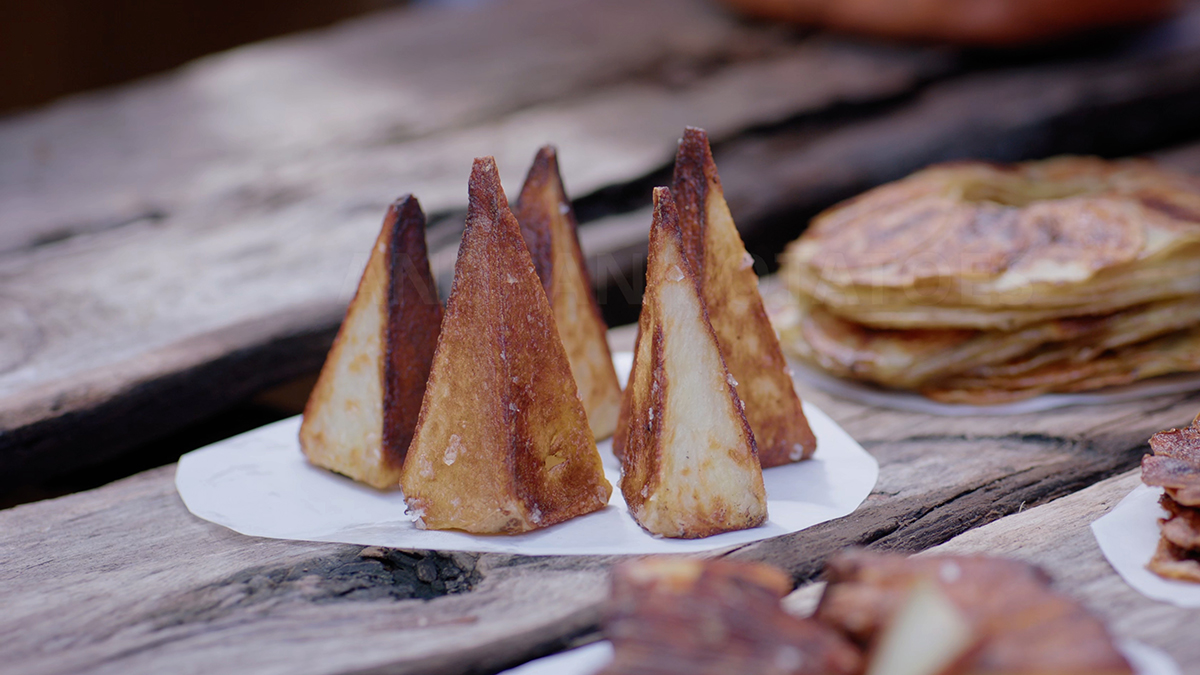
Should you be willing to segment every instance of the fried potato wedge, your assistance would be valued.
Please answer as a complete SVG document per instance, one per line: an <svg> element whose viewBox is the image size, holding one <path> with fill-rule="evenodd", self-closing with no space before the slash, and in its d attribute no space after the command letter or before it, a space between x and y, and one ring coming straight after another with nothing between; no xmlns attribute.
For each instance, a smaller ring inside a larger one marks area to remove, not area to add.
<svg viewBox="0 0 1200 675"><path fill-rule="evenodd" d="M400 480L410 512L418 517L418 525L432 529L456 529L478 534L513 534L538 529L606 507L611 492L544 289L502 189L493 158L476 159L470 179L468 215L455 269L455 277L413 441Z"/></svg>
<svg viewBox="0 0 1200 675"><path fill-rule="evenodd" d="M697 278L713 329L736 387L757 444L761 465L766 468L806 459L814 453L817 442L806 420L777 336L764 309L751 256L746 250L728 207L705 131L689 126L681 140L675 161L672 193L676 201L687 260Z"/></svg>
<svg viewBox="0 0 1200 675"><path fill-rule="evenodd" d="M301 448L310 462L380 489L397 488L402 466L416 426L439 332L443 312L429 267L425 238L425 218L416 199L409 194L390 206L354 297L305 408L299 437Z"/></svg>
<svg viewBox="0 0 1200 675"><path fill-rule="evenodd" d="M610 437L616 427L621 393L606 336L607 329L592 289L578 238L575 217L563 185L554 148L548 145L539 150L528 173L514 212L546 293L594 436L598 440Z"/></svg>
<svg viewBox="0 0 1200 675"><path fill-rule="evenodd" d="M662 537L693 538L759 526L767 517L766 494L754 439L709 319L694 275L686 258L674 201L668 188L655 188L646 287L641 312L632 373L624 395L625 427L617 429L623 444L621 490L635 520L646 530Z"/></svg>

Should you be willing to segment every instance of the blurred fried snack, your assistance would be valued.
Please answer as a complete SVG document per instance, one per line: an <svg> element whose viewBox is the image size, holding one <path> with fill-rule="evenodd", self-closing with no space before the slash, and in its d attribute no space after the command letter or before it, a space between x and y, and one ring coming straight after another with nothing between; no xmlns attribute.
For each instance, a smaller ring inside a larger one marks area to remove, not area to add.
<svg viewBox="0 0 1200 675"><path fill-rule="evenodd" d="M1170 429L1154 434L1149 441L1153 454L1144 456L1142 462L1142 480L1146 485L1165 488L1159 502L1168 515L1159 521L1161 536L1158 548L1146 568L1164 578L1200 582L1200 508L1200 472L1200 415L1189 426L1181 429Z"/></svg>
<svg viewBox="0 0 1200 675"><path fill-rule="evenodd" d="M1167 16L1181 4L1176 0L1148 0L1141 2L1122 0L880 0L724 0L731 6L753 16L882 37L945 42L956 44L990 46L1011 46L1042 42L1090 30L1151 21Z"/></svg>
<svg viewBox="0 0 1200 675"><path fill-rule="evenodd" d="M614 661L603 671L603 675L701 675L733 673L744 675L854 675L862 671L862 654L835 631L811 619L800 619L784 612L779 600L792 589L791 580L779 570L763 564L660 557L622 563L614 568L611 597L607 605L604 631L615 647Z"/></svg>
<svg viewBox="0 0 1200 675"><path fill-rule="evenodd" d="M1018 561L976 556L943 556L913 557L856 550L837 555L826 564L828 584L814 617L836 627L860 645L872 644L920 584L933 584L966 617L978 640L969 657L955 669L955 673L1043 673L1092 675L1133 673L1128 663L1118 651L1104 625L1073 600L1050 589L1048 576L1036 567Z"/></svg>
<svg viewBox="0 0 1200 675"><path fill-rule="evenodd" d="M1153 454L1142 458L1142 479L1147 485L1164 488L1167 496L1185 506L1200 506L1200 416L1184 429L1171 429L1154 434L1149 441Z"/></svg>
<svg viewBox="0 0 1200 675"><path fill-rule="evenodd" d="M1067 157L1007 166L965 162L937 166L868 192L822 213L784 255L782 277L796 299L797 312L779 327L785 350L831 373L894 387L916 389L937 400L970 403L1007 402L1048 392L1089 390L1169 373L1200 370L1200 198L1200 179L1163 170L1148 162Z"/></svg>

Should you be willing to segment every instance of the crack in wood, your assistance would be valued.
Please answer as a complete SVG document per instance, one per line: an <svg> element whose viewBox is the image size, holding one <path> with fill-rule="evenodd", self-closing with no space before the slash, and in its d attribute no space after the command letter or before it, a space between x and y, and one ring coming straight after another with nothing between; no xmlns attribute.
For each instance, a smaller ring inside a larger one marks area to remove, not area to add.
<svg viewBox="0 0 1200 675"><path fill-rule="evenodd" d="M81 236L112 231L140 223L157 223L166 219L169 214L162 208L149 208L133 214L86 222L69 223L38 233L30 239L28 243L0 250L0 256L25 253L56 244Z"/></svg>
<svg viewBox="0 0 1200 675"><path fill-rule="evenodd" d="M318 604L371 601L429 600L443 596L471 592L484 577L476 566L479 556L474 554L425 551L403 551L378 547L346 547L333 556L318 557L281 567L260 566L248 568L220 581L196 589L166 601L163 609L135 619L133 623L148 624L153 632L183 625L209 623L257 609L267 611L279 602L305 602Z"/></svg>

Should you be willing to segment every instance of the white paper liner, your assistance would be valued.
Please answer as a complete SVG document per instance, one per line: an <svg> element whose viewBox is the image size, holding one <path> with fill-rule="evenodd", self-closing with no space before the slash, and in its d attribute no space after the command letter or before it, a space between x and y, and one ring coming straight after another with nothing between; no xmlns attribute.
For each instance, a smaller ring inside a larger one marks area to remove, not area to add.
<svg viewBox="0 0 1200 675"><path fill-rule="evenodd" d="M611 440L599 444L607 479L614 484L613 498L605 509L531 533L509 536L479 536L461 532L418 529L407 514L401 492L380 492L306 463L298 444L299 415L188 453L179 460L175 486L188 509L195 515L247 535L272 538L346 543L396 548L515 553L529 555L595 555L699 552L747 543L797 531L852 513L872 491L878 476L878 462L821 410L806 403L803 408L819 444L812 460L764 470L770 520L760 527L691 540L655 538L641 529L629 514L619 490L619 465L611 450ZM630 356L626 353L615 356L619 375L627 375Z"/></svg>
<svg viewBox="0 0 1200 675"><path fill-rule="evenodd" d="M1092 523L1091 528L1102 552L1119 575L1133 588L1149 598L1185 608L1200 608L1200 583L1164 579L1145 568L1152 557L1160 541L1160 531L1157 520L1168 515L1158 504L1163 489L1139 485L1108 513Z"/></svg>
<svg viewBox="0 0 1200 675"><path fill-rule="evenodd" d="M868 383L837 377L804 363L789 359L795 380L839 397L869 405L906 411L945 416L1002 416L1026 414L1079 405L1103 405L1138 400L1155 396L1200 390L1200 373L1186 373L1152 378L1141 382L1083 393L1045 394L1021 401L994 405L973 405L941 403L927 398L915 392L891 389Z"/></svg>
<svg viewBox="0 0 1200 675"><path fill-rule="evenodd" d="M535 660L503 672L507 675L593 675L610 662L613 656L612 644L606 640ZM1158 648L1132 640L1117 641L1117 648L1126 656L1137 675L1180 675L1180 670L1172 657Z"/></svg>

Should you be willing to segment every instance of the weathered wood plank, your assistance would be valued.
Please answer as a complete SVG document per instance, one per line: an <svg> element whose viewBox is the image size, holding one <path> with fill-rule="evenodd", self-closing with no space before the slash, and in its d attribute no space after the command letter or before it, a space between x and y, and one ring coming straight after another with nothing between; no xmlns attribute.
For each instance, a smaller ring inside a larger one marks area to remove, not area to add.
<svg viewBox="0 0 1200 675"><path fill-rule="evenodd" d="M109 228L157 213L173 214L190 203L223 192L242 192L244 201L271 202L292 196L258 183L302 160L320 158L332 162L366 148L391 145L497 119L533 105L635 79L651 81L675 68L686 74L698 65L760 55L778 43L764 42L707 5L683 2L641 3L619 0L604 12L579 1L521 0L492 5L475 12L401 9L377 13L327 30L256 44L200 60L176 72L119 89L87 95L5 120L0 126L0 222L5 222L0 252L50 238Z"/></svg>
<svg viewBox="0 0 1200 675"><path fill-rule="evenodd" d="M171 469L166 467L89 492L0 512L0 606L0 658L24 672L155 672L178 667L229 672L460 672L469 666L487 673L594 633L609 560L593 558L529 559L490 555L454 557L455 567L479 575L475 591L423 601L399 599L417 571L384 574L378 554L355 547L246 538L192 517L174 494ZM805 391L881 461L880 481L874 493L854 515L799 533L735 549L731 556L769 561L790 571L798 581L813 578L828 555L851 543L917 551L949 540L965 531L1136 466L1150 432L1190 420L1200 403L1200 396L1171 396L1112 406L1073 409L1009 418L942 418L870 408Z"/></svg>
<svg viewBox="0 0 1200 675"><path fill-rule="evenodd" d="M513 186L537 146L550 138L563 144L563 168L574 192L588 192L650 172L670 162L679 129L687 122L707 123L718 137L839 103L892 97L946 67L937 54L853 45L825 38L799 39L760 27L745 27L711 7L687 1L606 5L517 0L474 14L421 13L360 21L326 35L246 48L144 85L72 101L0 125L0 230L17 233L10 253L0 257L0 313L11 327L0 338L0 486L94 462L203 416L318 363L353 287L386 203L404 189L418 194L429 211L455 210L465 202L464 182L472 155L494 153ZM443 280L451 267L457 226L430 231ZM79 443L98 434L104 438L99 452ZM496 69L520 68L520 77L504 78Z"/></svg>
<svg viewBox="0 0 1200 675"><path fill-rule="evenodd" d="M774 254L803 230L809 218L833 203L936 162L970 158L1010 161L1073 153L1114 157L1142 153L1172 140L1195 136L1194 120L1200 117L1200 50L1189 45L1173 58L1110 59L1032 66L967 75L935 82L913 97L868 118L799 123L766 134L737 137L714 148L726 195L744 237L768 269L774 266ZM612 291L633 281L645 255L649 206L636 211L591 222L581 228L585 241L592 230L612 229L592 258L593 282ZM1200 173L1198 152L1162 152L1160 160L1179 169Z"/></svg>
<svg viewBox="0 0 1200 675"><path fill-rule="evenodd" d="M571 560L424 554L408 556L351 546L247 538L190 516L174 492L172 466L132 477L108 488L0 512L0 536L5 563L0 569L4 611L0 616L0 649L9 672L33 673L176 672L335 673L364 670L405 659L388 672L458 672L474 662L490 667L526 657L531 644L552 647L555 636L567 638L597 621L588 607L603 595L603 574L580 575ZM448 581L475 589L448 595L433 586ZM554 636L538 634L549 623L557 626Z"/></svg>
<svg viewBox="0 0 1200 675"><path fill-rule="evenodd" d="M1085 116L1093 132L1118 117L1169 133L1191 110L1197 58L1187 41L1169 43L1152 60L1111 57L966 77L934 88L878 118L847 122L795 123L836 104L893 98L948 69L934 52L889 50L818 37L804 40L742 24L683 0L596 9L593 4L518 0L467 18L431 12L360 21L321 36L246 48L147 84L73 101L0 124L0 219L17 249L0 258L0 312L9 327L0 337L0 486L103 460L315 366L353 286L383 205L403 188L417 191L431 210L453 212L465 198L461 183L472 154L498 154L512 184L536 145L551 137L562 144L566 175L574 194L629 193L668 164L679 126L701 123L719 140L790 118L785 126L717 147L734 210L762 253L794 235L807 211L945 154L1018 143L1025 153L1061 148L1027 141ZM614 305L635 301L639 293L645 214L635 211L582 228L594 272ZM438 274L447 283L459 224L451 217L431 231ZM496 71L467 67L478 60L512 63L524 70L511 86L496 86ZM246 126L213 131L214 120L244 112ZM479 59L479 48L517 50L511 59ZM1148 99L1156 102L1132 115L1114 115ZM287 122L266 130L270 110ZM334 105L317 99L325 80ZM645 37L654 31L670 35L666 42Z"/></svg>

